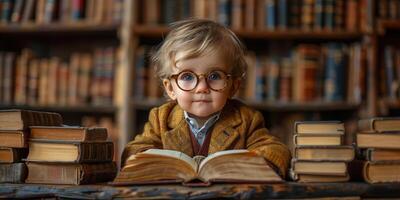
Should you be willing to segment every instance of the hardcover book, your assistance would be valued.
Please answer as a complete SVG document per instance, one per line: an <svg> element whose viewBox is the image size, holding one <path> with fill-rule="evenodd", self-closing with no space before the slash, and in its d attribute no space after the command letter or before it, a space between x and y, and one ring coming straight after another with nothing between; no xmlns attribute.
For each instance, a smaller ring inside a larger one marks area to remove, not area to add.
<svg viewBox="0 0 400 200"><path fill-rule="evenodd" d="M56 184L68 184L72 185L91 184L96 183L107 182L112 181L115 177L117 173L117 168L115 162L101 163L90 164L72 163L44 163L28 162L27 165L29 173L25 183L33 183Z"/></svg>
<svg viewBox="0 0 400 200"><path fill-rule="evenodd" d="M365 159L369 161L375 162L384 161L400 161L400 149L381 149L370 148L366 149L362 152Z"/></svg>
<svg viewBox="0 0 400 200"><path fill-rule="evenodd" d="M151 149L144 152L133 155L128 158L125 165L112 184L117 185L142 184L173 183L181 183L185 185L209 185L214 182L236 182L240 183L273 182L282 182L281 177L271 168L263 157L259 157L254 153L247 150L230 150L218 152L203 159L194 159L181 152L170 150Z"/></svg>
<svg viewBox="0 0 400 200"><path fill-rule="evenodd" d="M368 182L369 183L381 183L396 182L400 182L400 162L371 162L365 161L363 167L363 174L364 180Z"/></svg>
<svg viewBox="0 0 400 200"><path fill-rule="evenodd" d="M295 180L299 182L310 182L321 183L328 182L326 183L339 182L346 182L350 180L350 176L347 174L344 176L338 176L320 175L301 174L297 174L299 175L295 175Z"/></svg>
<svg viewBox="0 0 400 200"><path fill-rule="evenodd" d="M27 169L25 163L6 163L8 164L3 163L1 164L0 165L0 183L22 183L25 181L27 174Z"/></svg>
<svg viewBox="0 0 400 200"><path fill-rule="evenodd" d="M292 159L292 168L294 173L297 174L321 175L341 176L345 176L348 174L347 169L347 164L344 162L337 162L327 161L323 162L307 161L299 161L295 159Z"/></svg>
<svg viewBox="0 0 400 200"><path fill-rule="evenodd" d="M24 110L13 109L9 110L0 110L0 130L24 130L31 126L61 126L62 122L62 118L60 114L51 112L34 111L30 110Z"/></svg>
<svg viewBox="0 0 400 200"><path fill-rule="evenodd" d="M9 130L11 131L0 130L0 146L6 147L21 148L27 147L27 131L17 131Z"/></svg>
<svg viewBox="0 0 400 200"><path fill-rule="evenodd" d="M338 146L342 144L342 135L334 135L336 134L328 135L329 134L315 135L308 134L306 135L300 135L296 134L298 135L294 135L294 144L298 146L314 146L318 145L329 146Z"/></svg>
<svg viewBox="0 0 400 200"><path fill-rule="evenodd" d="M108 137L106 128L94 127L96 128L80 127L70 127L62 126L64 127L54 126L31 126L30 139L46 139L51 140L74 141L105 141Z"/></svg>
<svg viewBox="0 0 400 200"><path fill-rule="evenodd" d="M294 157L298 160L307 161L341 161L348 162L353 160L355 156L355 152L353 147L351 146L330 146L332 147L324 146L311 146L307 147L303 146L297 146L295 149L294 153Z"/></svg>
<svg viewBox="0 0 400 200"><path fill-rule="evenodd" d="M356 136L356 142L358 147L361 148L374 148L393 149L400 149L400 134L398 133L358 133Z"/></svg>
<svg viewBox="0 0 400 200"><path fill-rule="evenodd" d="M358 125L359 131L364 132L375 132L394 131L400 131L400 118L383 118L375 117L377 118L372 118L359 120Z"/></svg>
<svg viewBox="0 0 400 200"><path fill-rule="evenodd" d="M338 121L296 121L294 127L295 134L296 133L300 135L305 134L336 134L343 135L345 130L344 125L342 122Z"/></svg>
<svg viewBox="0 0 400 200"><path fill-rule="evenodd" d="M0 147L0 163L13 163L18 162L25 158L27 158L26 157L28 153L28 149L26 148L16 148Z"/></svg>
<svg viewBox="0 0 400 200"><path fill-rule="evenodd" d="M42 140L31 140L29 143L29 153L26 161L51 162L70 162L74 163L91 162L107 162L112 161L113 157L113 143L108 141L100 142L73 142L75 143L58 141Z"/></svg>

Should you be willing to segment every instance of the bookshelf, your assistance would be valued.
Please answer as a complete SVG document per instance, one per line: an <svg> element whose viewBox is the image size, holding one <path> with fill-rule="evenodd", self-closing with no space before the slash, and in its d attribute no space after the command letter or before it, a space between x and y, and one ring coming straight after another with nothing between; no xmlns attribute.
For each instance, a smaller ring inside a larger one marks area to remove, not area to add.
<svg viewBox="0 0 400 200"><path fill-rule="evenodd" d="M130 92L131 78L129 74L132 66L130 56L133 50L132 25L134 5L132 1L124 0L105 0L100 2L92 0L60 0L56 1L36 0L8 0L0 2L0 70L0 109L27 109L58 112L63 116L65 125L104 126L108 128L110 138L114 141L118 151L122 152L123 146L130 140L131 126ZM30 56L21 64L24 55Z"/></svg>

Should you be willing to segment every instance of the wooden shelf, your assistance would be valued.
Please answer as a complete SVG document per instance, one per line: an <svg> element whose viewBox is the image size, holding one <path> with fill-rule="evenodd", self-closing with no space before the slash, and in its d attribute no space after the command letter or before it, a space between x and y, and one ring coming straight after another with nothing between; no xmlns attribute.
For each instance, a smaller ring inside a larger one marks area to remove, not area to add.
<svg viewBox="0 0 400 200"><path fill-rule="evenodd" d="M286 102L288 103L282 102L248 102L247 104L257 109L261 110L277 112L282 112L305 111L339 111L354 110L358 109L360 105L355 103L341 102L310 102L300 103Z"/></svg>
<svg viewBox="0 0 400 200"><path fill-rule="evenodd" d="M395 100L391 100L388 99L384 100L384 104L388 107L386 108L393 109L400 109L400 99Z"/></svg>
<svg viewBox="0 0 400 200"><path fill-rule="evenodd" d="M117 24L101 24L83 23L75 23L67 24L63 23L41 24L29 23L31 24L14 24L0 25L0 34L11 34L9 33L21 34L28 33L26 34L41 33L72 33L76 34L89 33L116 33L121 25Z"/></svg>
<svg viewBox="0 0 400 200"><path fill-rule="evenodd" d="M379 34L384 35L388 29L391 29L400 30L400 20L379 20L377 23L377 29Z"/></svg>
<svg viewBox="0 0 400 200"><path fill-rule="evenodd" d="M233 30L239 36L246 39L280 39L284 40L291 39L338 39L342 40L351 39L356 39L361 38L362 34L361 32L337 31L314 31L292 30L279 30L275 31L259 30ZM145 37L163 37L168 33L170 29L166 26L148 26L138 25L133 27L133 31L132 32L138 36Z"/></svg>
<svg viewBox="0 0 400 200"><path fill-rule="evenodd" d="M47 111L65 113L77 113L98 114L113 114L116 112L117 108L113 106L98 106L86 105L78 106L38 106L18 105L0 105L0 109L25 109L30 110Z"/></svg>

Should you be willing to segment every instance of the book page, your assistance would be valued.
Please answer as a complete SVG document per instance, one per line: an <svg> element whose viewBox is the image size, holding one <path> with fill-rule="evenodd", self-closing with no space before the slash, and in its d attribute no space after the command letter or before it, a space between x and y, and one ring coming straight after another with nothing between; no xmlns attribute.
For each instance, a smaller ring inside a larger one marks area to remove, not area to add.
<svg viewBox="0 0 400 200"><path fill-rule="evenodd" d="M197 170L197 165L195 161L189 156L181 152L173 150L157 149L149 149L143 152L145 154L149 154L165 156L180 159L178 160L182 160L189 164L196 172Z"/></svg>
<svg viewBox="0 0 400 200"><path fill-rule="evenodd" d="M235 150L230 150L220 151L210 155L203 160L202 161L197 171L198 173L198 170L202 168L202 166L210 160L217 157L230 154L230 155L235 154L239 154L248 153L249 151L245 149L233 149Z"/></svg>

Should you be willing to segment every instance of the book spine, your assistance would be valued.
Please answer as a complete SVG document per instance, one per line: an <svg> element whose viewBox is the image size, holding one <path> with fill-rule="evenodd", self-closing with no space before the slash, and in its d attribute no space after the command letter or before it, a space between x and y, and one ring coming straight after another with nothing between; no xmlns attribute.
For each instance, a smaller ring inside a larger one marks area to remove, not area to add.
<svg viewBox="0 0 400 200"><path fill-rule="evenodd" d="M288 0L277 0L279 1L278 4L278 25L281 30L284 30L288 28L288 20L289 16L288 9Z"/></svg>
<svg viewBox="0 0 400 200"><path fill-rule="evenodd" d="M77 161L80 162L103 162L112 161L114 152L113 153L114 148L112 142L106 142L102 143L80 143L79 146L79 157Z"/></svg>
<svg viewBox="0 0 400 200"><path fill-rule="evenodd" d="M31 111L23 110L21 112L21 118L23 122L23 130L27 129L30 126L61 126L62 122L62 118L60 114L56 113L44 112Z"/></svg>
<svg viewBox="0 0 400 200"><path fill-rule="evenodd" d="M80 172L78 176L80 181L79 184L84 184L97 183L113 181L116 176L117 172L117 167L114 161L109 163L95 164L82 164Z"/></svg>
<svg viewBox="0 0 400 200"><path fill-rule="evenodd" d="M361 131L373 132L374 130L374 123L375 119L363 119L358 121L358 130Z"/></svg>
<svg viewBox="0 0 400 200"><path fill-rule="evenodd" d="M25 181L27 174L27 169L25 163L15 163L11 164L0 164L0 183L22 183Z"/></svg>

